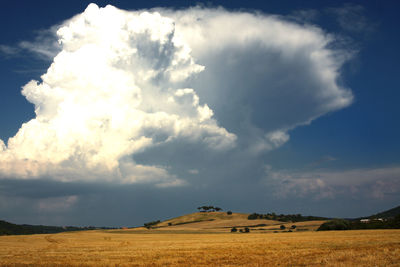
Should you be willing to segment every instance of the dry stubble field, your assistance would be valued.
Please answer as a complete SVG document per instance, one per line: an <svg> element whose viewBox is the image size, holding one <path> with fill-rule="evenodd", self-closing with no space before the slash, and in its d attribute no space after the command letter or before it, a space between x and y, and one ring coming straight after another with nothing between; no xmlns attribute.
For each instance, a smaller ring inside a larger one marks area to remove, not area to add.
<svg viewBox="0 0 400 267"><path fill-rule="evenodd" d="M210 234L202 233L168 233L123 230L119 231L94 231L66 233L47 235L15 236L0 236L0 266L7 266L181 266L400 266L400 230L335 231L327 232L259 233L214 233Z"/></svg>

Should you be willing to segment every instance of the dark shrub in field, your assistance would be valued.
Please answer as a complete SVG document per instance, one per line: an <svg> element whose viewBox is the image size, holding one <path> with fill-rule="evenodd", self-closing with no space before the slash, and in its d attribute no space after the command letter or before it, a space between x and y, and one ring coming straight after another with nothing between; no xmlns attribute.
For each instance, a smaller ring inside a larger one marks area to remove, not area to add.
<svg viewBox="0 0 400 267"><path fill-rule="evenodd" d="M351 228L351 224L349 221L341 219L336 219L334 220L328 221L322 224L317 230L317 231L332 230L350 230Z"/></svg>

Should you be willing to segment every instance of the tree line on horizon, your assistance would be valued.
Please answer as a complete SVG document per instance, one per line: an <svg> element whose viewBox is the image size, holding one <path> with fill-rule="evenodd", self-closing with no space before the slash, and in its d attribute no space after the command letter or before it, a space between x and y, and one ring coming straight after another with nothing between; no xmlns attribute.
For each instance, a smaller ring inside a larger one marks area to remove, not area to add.
<svg viewBox="0 0 400 267"><path fill-rule="evenodd" d="M322 224L316 231L337 230L352 230L375 229L400 229L400 215L397 216L384 219L372 219L366 222L362 222L361 220L356 220L336 219L328 221Z"/></svg>
<svg viewBox="0 0 400 267"><path fill-rule="evenodd" d="M102 227L88 226L84 227L70 226L63 226L65 227L57 226L33 225L24 224L20 225L11 223L6 221L0 220L0 235L18 235L41 234L50 234L63 232L74 231L92 230L99 229L115 229L110 227Z"/></svg>
<svg viewBox="0 0 400 267"><path fill-rule="evenodd" d="M222 211L222 208L218 207L210 206L201 206L197 208L199 211L200 212L215 212Z"/></svg>
<svg viewBox="0 0 400 267"><path fill-rule="evenodd" d="M299 222L304 221L321 220L325 220L328 218L313 216L304 216L300 214L286 214L288 215L283 214L279 214L279 215L273 212L271 213L263 214L253 213L248 216L248 219L251 220L261 219L274 220L285 222Z"/></svg>

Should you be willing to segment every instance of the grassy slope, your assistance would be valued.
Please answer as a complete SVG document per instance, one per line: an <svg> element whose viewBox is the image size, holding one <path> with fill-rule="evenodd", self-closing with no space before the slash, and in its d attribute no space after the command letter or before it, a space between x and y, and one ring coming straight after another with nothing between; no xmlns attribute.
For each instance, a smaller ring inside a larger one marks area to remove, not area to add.
<svg viewBox="0 0 400 267"><path fill-rule="evenodd" d="M248 214L238 213L234 213L231 215L229 215L225 212L198 212L196 213L188 214L171 219L162 222L157 226L167 226L169 222L173 225L181 224L185 224L189 223L202 221L221 220L229 220L229 221L247 219Z"/></svg>
<svg viewBox="0 0 400 267"><path fill-rule="evenodd" d="M315 230L325 221L312 221L292 223L276 221L274 220L259 219L255 220L248 220L247 218L249 214L235 213L229 215L225 212L199 212L185 215L164 221L156 225L151 231L196 231L219 232L230 232L231 228L234 227L241 229L248 227L253 232L280 231L280 225L285 225L287 231L294 223L297 227L297 230L301 231L308 230ZM144 230L144 228L137 228L134 230Z"/></svg>

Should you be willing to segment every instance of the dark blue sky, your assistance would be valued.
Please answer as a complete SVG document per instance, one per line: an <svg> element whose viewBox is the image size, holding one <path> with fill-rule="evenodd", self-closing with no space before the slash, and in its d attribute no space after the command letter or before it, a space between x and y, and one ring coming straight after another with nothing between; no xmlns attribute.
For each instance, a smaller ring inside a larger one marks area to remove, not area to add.
<svg viewBox="0 0 400 267"><path fill-rule="evenodd" d="M236 211L259 212L275 211L281 213L291 212L316 215L349 217L367 215L399 205L400 197L400 174L397 170L400 165L400 127L399 123L400 107L397 102L400 97L398 76L400 72L399 33L398 3L394 1L211 1L204 2L194 1L10 1L2 4L0 11L0 115L0 138L7 144L7 139L15 135L23 123L35 117L34 108L20 93L22 87L33 79L39 80L53 60L19 47L22 41L34 42L43 31L83 11L90 2L94 2L101 7L110 4L122 9L133 10L160 7L181 9L199 4L211 8L221 6L229 10L255 12L280 15L287 20L314 25L342 40L339 47L353 52L352 58L341 67L339 85L352 91L354 99L350 106L323 115L308 125L299 126L289 132L291 139L279 147L259 156L256 162L250 162L240 171L254 178L240 178L229 172L229 161L225 162L227 168L216 167L213 174L212 162L205 162L208 178L202 183L193 182L193 186L175 189L170 187L162 192L150 187L130 185L127 189L101 182L95 184L74 182L69 184L63 192L64 183L51 182L43 178L27 182L7 178L0 181L0 197L3 202L0 206L0 218L22 223L45 223L52 212L40 210L36 212L16 211L18 199L35 199L39 204L48 199L73 195L86 200L86 204L58 213L50 223L57 224L79 224L116 225L139 224L145 220L171 216L194 211L197 204L217 204ZM265 192L257 186L263 174L260 162L272 167L274 172L292 177L307 177L312 174L330 179L336 174L356 180L363 176L383 175L379 183L357 181L357 189L353 189L351 184L330 184L330 189L338 185L337 194L321 197L299 194L284 198L271 196L274 185L270 184ZM156 151L149 150L137 157L138 162L146 164ZM169 198L172 209L166 212L164 203ZM113 213L112 220L101 214L108 211ZM147 208L136 204L129 205L128 202L147 203ZM157 154L171 157L168 149ZM177 163L175 173L180 174L182 166ZM132 211L128 216L123 210L131 207ZM160 158L157 163L173 164ZM306 11L307 17L300 17L301 11ZM229 155L231 162L235 160L235 156ZM374 196L377 186L381 191ZM76 219L65 219L72 214ZM201 187L207 188L207 193L202 192ZM175 151L185 151L180 146ZM391 186L391 190L379 188ZM216 113L217 118L224 117ZM232 180L226 177L232 174Z"/></svg>

